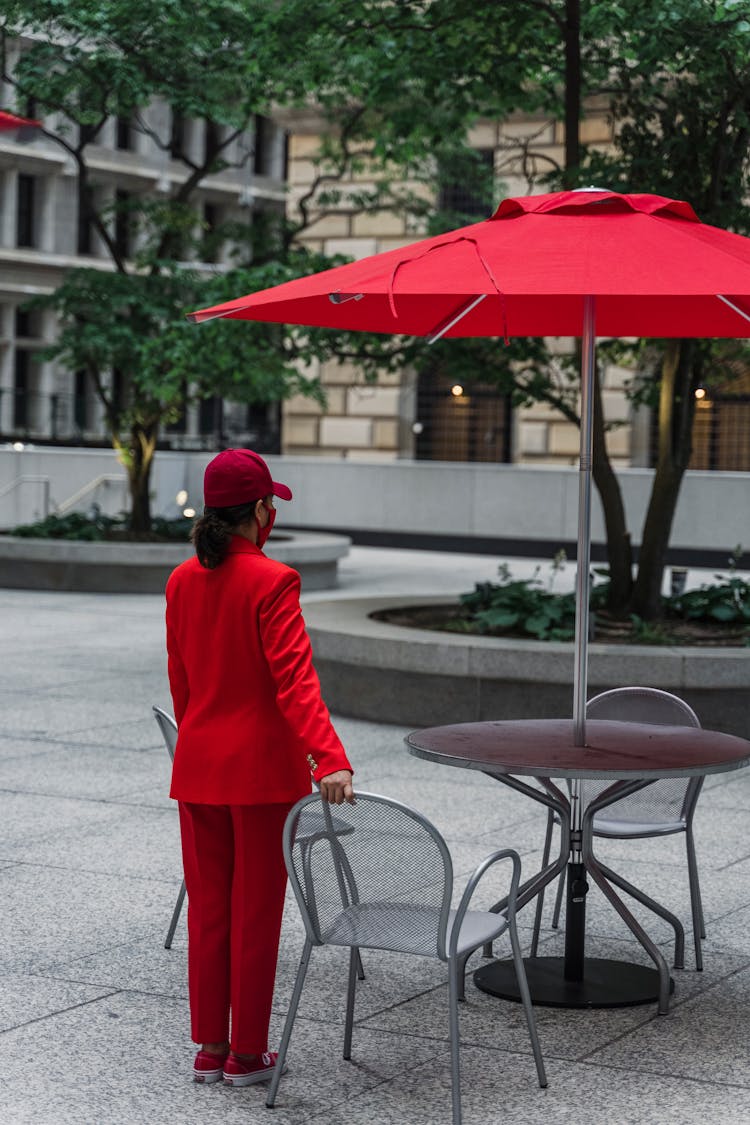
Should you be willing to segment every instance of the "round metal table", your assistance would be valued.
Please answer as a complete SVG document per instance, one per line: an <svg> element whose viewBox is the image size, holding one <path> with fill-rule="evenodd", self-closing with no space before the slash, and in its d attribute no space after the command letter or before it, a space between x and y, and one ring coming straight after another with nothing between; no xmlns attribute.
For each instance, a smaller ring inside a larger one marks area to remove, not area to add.
<svg viewBox="0 0 750 1125"><path fill-rule="evenodd" d="M413 731L406 740L410 753L430 761L483 772L556 812L561 824L561 855L519 889L518 908L529 902L567 867L568 885L564 957L533 957L524 961L532 999L537 1004L562 1007L605 1007L628 1006L658 1001L660 1014L667 1011L672 984L664 957L613 889L610 870L602 868L593 853L593 818L600 810L661 778L701 775L738 769L750 763L750 742L734 736L697 728L599 720L586 721L586 746L574 745L574 720L479 721ZM651 957L656 968L626 962L585 957L585 896L588 889L586 875L590 875ZM612 779L612 784L581 813L582 831L571 831L571 800L551 779ZM475 971L474 981L481 990L509 999L518 999L512 962L496 961ZM659 910L681 936L681 923L666 910ZM524 777L537 779L541 789L522 781Z"/></svg>

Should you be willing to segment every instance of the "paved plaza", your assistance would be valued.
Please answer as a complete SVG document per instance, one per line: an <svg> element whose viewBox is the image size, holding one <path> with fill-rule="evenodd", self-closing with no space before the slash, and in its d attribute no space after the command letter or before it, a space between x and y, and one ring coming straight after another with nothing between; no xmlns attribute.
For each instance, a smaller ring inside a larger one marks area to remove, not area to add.
<svg viewBox="0 0 750 1125"><path fill-rule="evenodd" d="M184 915L170 952L163 943L181 879L177 811L167 796L170 764L150 709L154 703L170 709L163 644L163 602L159 596L62 594L0 590L3 649L0 743L0 1121L5 1125L268 1125L434 1125L451 1120L445 965L433 960L366 952L367 977L358 990L352 1062L341 1059L347 952L333 949L315 950L276 1110L264 1109L264 1087L196 1086L191 1079ZM709 778L696 813L695 829L707 926L704 973L694 972L690 931L686 936L686 970L674 971L675 991L669 1016L657 1017L655 1006L591 1012L536 1009L549 1080L548 1090L538 1089L521 1007L480 993L469 979L461 1019L465 1125L551 1125L587 1121L597 1125L707 1125L750 1122L750 835L750 773L743 771ZM476 862L498 847L515 847L528 873L540 862L545 817L542 808L477 773L438 767L407 755L403 728L342 718L334 719L356 769L357 787L384 793L418 807L440 827L453 853L459 891ZM340 588L308 599L388 593L456 594L497 573L497 558L355 548L341 566ZM602 845L601 854L690 923L683 838ZM588 895L588 953L648 963L645 955L597 890ZM271 1039L279 1036L304 936L289 895L281 946ZM668 950L671 933L662 921L636 908L651 937ZM563 940L549 928L549 902L541 953L560 953ZM529 940L530 909L520 915L523 939ZM514 573L529 574L534 564L513 559Z"/></svg>

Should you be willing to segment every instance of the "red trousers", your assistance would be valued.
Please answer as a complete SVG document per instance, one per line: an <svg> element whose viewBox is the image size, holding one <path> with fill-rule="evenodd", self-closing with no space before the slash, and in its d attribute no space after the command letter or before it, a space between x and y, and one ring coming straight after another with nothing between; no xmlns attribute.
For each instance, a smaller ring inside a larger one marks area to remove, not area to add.
<svg viewBox="0 0 750 1125"><path fill-rule="evenodd" d="M237 806L179 803L184 871L188 900L188 970L192 1039L198 1043L219 1043L229 1040L231 1011L231 1048L242 1055L266 1052L287 874L282 853L282 831L291 803Z"/></svg>

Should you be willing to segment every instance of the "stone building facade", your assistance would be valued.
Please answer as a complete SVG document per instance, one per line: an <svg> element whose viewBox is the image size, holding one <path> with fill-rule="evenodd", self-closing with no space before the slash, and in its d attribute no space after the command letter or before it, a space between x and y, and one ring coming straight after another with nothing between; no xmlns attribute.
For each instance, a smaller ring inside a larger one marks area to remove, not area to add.
<svg viewBox="0 0 750 1125"><path fill-rule="evenodd" d="M24 310L25 301L55 290L68 270L75 268L112 269L110 259L97 233L84 221L76 163L63 147L41 133L32 130L23 141L11 133L0 133L0 440L77 444L107 444L101 404L84 376L38 356L41 348L55 338L55 314ZM109 118L86 151L97 205L131 196L167 199L188 174L186 165L170 157L169 146L161 147L150 134L169 139L176 127L190 157L202 160L209 129L221 128L203 120L176 119L167 103L156 101L140 110L140 122ZM286 131L267 118L256 117L253 129L233 140L225 152L229 168L205 178L194 198L196 221L209 228L234 218L246 219L250 209L283 210L285 203ZM178 448L213 448L219 436L232 443L255 441L251 410L245 405L208 401L191 405L184 421L164 436L163 444ZM124 230L118 232L112 219L113 237L130 238L125 257L132 257L138 243ZM226 247L204 268L214 270L229 258ZM0 105L13 105L14 92L10 87L0 89ZM62 122L56 114L41 120L53 132ZM68 139L77 140L77 126L68 122Z"/></svg>
<svg viewBox="0 0 750 1125"><path fill-rule="evenodd" d="M367 460L421 457L451 460L511 460L516 463L577 463L579 444L578 430L551 406L541 403L513 411L495 392L461 388L445 377L438 388L419 387L414 373L380 373L376 383L369 384L351 366L328 363L318 370L328 396L325 410L301 396L284 403L284 450L292 454L339 456ZM529 181L563 159L564 125L550 120L517 117L501 122L483 122L473 127L468 140L493 166L497 198L530 193ZM339 186L343 199L333 208L329 207L305 230L304 241L315 250L358 258L408 245L425 233L408 218L390 211L362 215L346 205L346 192L357 193L370 186L366 171ZM624 391L633 371L611 365L604 371L603 392L605 416L613 426L606 438L614 465L647 465L649 454L649 411L634 411ZM294 218L297 199L309 193L318 173L322 122L311 113L289 115L288 210ZM608 146L612 140L613 123L604 102L590 103L580 133L585 144ZM570 347L570 341L555 341L559 351Z"/></svg>

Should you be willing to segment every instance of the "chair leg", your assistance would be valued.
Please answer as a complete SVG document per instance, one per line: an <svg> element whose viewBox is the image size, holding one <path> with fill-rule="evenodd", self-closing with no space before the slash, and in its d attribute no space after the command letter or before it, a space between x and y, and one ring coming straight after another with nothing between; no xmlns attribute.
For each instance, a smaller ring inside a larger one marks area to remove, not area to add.
<svg viewBox="0 0 750 1125"><path fill-rule="evenodd" d="M462 1002L465 1001L465 983L466 965L471 954L470 953L457 957L457 972L456 976L457 982L457 999Z"/></svg>
<svg viewBox="0 0 750 1125"><path fill-rule="evenodd" d="M312 944L309 939L306 939L296 977L292 995L279 1047L277 1061L265 1104L269 1109L274 1106L290 1039L310 959L312 948Z"/></svg>
<svg viewBox="0 0 750 1125"><path fill-rule="evenodd" d="M353 1025L357 972L358 951L356 947L351 947L348 980L346 1013L344 1039L343 1057L346 1061L351 1059L351 1048Z"/></svg>
<svg viewBox="0 0 750 1125"><path fill-rule="evenodd" d="M359 980L363 981L366 979L363 965L360 954L359 949L356 949L357 969L357 975Z"/></svg>
<svg viewBox="0 0 750 1125"><path fill-rule="evenodd" d="M545 893L544 888L538 893L530 952L531 958L537 955ZM554 820L554 812L549 808L548 813L542 864L542 870L546 867L549 861Z"/></svg>
<svg viewBox="0 0 750 1125"><path fill-rule="evenodd" d="M565 871L559 877L557 890L551 925L553 929L558 929L565 887Z"/></svg>
<svg viewBox="0 0 750 1125"><path fill-rule="evenodd" d="M517 931L515 915L509 918L509 929L515 970L518 983L536 1066L539 1086L545 1089L548 1084L543 1059L539 1042L535 1018Z"/></svg>
<svg viewBox="0 0 750 1125"><path fill-rule="evenodd" d="M705 928L695 849L691 826L687 826L686 835L686 841L691 908L695 953L696 971L702 971L703 967L701 939L705 939Z"/></svg>
<svg viewBox="0 0 750 1125"><path fill-rule="evenodd" d="M171 949L174 935L182 909L186 891L185 881L183 880L177 899L164 944L164 948L168 950Z"/></svg>
<svg viewBox="0 0 750 1125"><path fill-rule="evenodd" d="M613 870L597 860L598 870L613 884L623 890L671 925L675 934L674 968L684 968L684 929L679 919L671 912Z"/></svg>
<svg viewBox="0 0 750 1125"><path fill-rule="evenodd" d="M459 965L465 964L465 958L449 958L448 968L449 978L449 1023L452 1083L452 1119L453 1125L461 1125L461 1106L460 1063L458 1001Z"/></svg>

